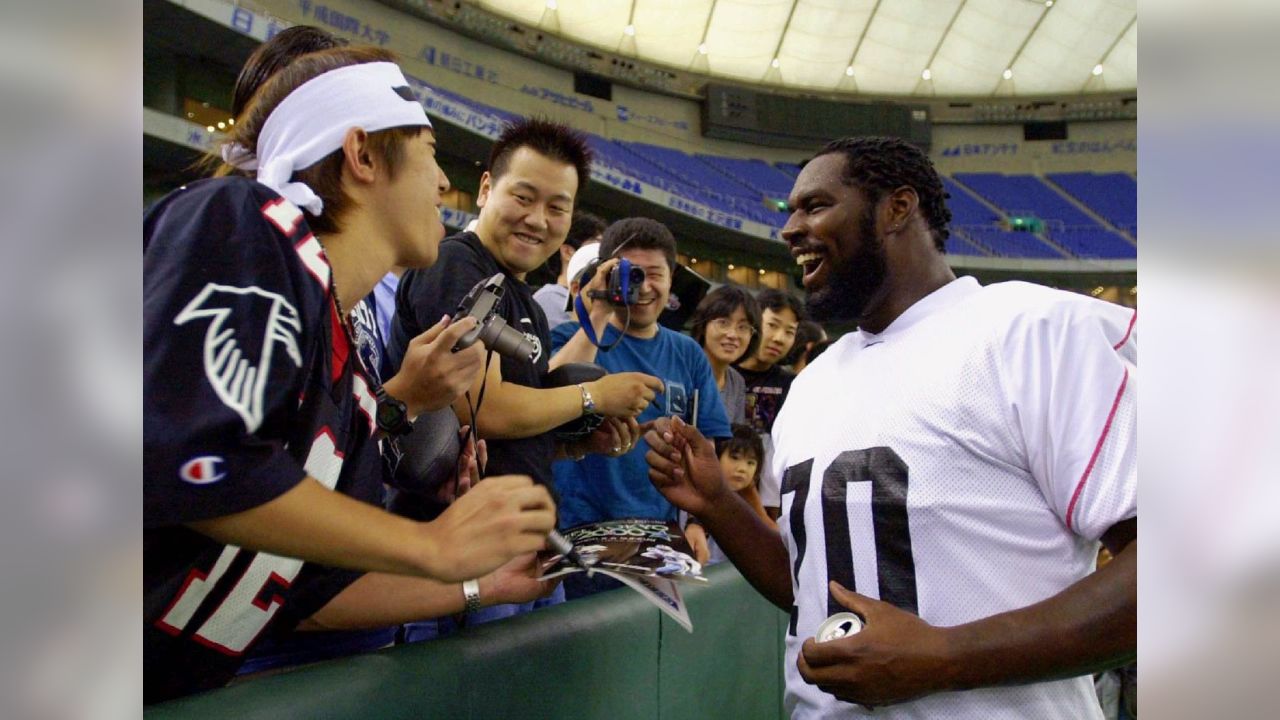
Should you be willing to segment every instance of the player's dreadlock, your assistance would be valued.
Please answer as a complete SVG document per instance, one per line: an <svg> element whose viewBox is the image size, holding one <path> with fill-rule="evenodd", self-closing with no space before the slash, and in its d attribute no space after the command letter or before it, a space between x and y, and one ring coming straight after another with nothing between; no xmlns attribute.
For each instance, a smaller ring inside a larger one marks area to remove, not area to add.
<svg viewBox="0 0 1280 720"><path fill-rule="evenodd" d="M945 249L945 241L949 235L948 226L952 217L945 201L949 196L945 191L940 178L928 157L918 148L900 139L889 137L851 137L832 141L818 152L819 156L834 153L843 153L847 159L843 179L845 184L860 188L873 206L890 191L903 186L912 186L919 198L919 206L928 223L937 248L942 253Z"/></svg>

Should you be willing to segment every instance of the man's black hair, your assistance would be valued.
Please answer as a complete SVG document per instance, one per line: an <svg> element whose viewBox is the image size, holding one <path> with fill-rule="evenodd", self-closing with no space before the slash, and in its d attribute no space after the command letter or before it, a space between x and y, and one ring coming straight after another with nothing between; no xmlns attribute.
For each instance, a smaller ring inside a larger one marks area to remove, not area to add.
<svg viewBox="0 0 1280 720"><path fill-rule="evenodd" d="M756 298L762 310L772 310L775 314L784 309L790 309L795 315L798 322L804 322L807 318L802 300L790 293L772 288L767 288L759 292Z"/></svg>
<svg viewBox="0 0 1280 720"><path fill-rule="evenodd" d="M907 185L914 189L919 199L919 207L928 224L937 250L944 252L952 216L945 202L948 196L938 173L925 153L915 146L901 139L889 137L847 137L830 142L818 152L817 156L841 152L847 160L842 176L844 184L860 189L865 195L868 202L873 206L888 193Z"/></svg>
<svg viewBox="0 0 1280 720"><path fill-rule="evenodd" d="M587 240L603 234L609 223L598 216L586 211L575 211L564 245L572 248L576 251ZM543 268L538 269L543 272L542 276L546 278L543 282L555 282L562 269L562 265L560 253L556 252L549 257ZM529 285L535 285L534 281L530 280Z"/></svg>
<svg viewBox="0 0 1280 720"><path fill-rule="evenodd" d="M706 327L713 320L729 317L739 307L743 308L754 331L749 338L744 352L740 359L754 356L760 338L761 324L761 312L757 300L745 289L732 285L722 285L706 295L696 308L691 318L692 324L690 333L700 346L704 346L706 337Z"/></svg>
<svg viewBox="0 0 1280 720"><path fill-rule="evenodd" d="M635 217L616 221L605 230L598 257L605 259L613 257L620 251L636 249L662 251L666 259L670 271L674 273L676 262L676 243L674 237L666 226L659 222L649 218Z"/></svg>
<svg viewBox="0 0 1280 720"><path fill-rule="evenodd" d="M508 125L492 146L488 163L488 170L493 181L499 179L505 172L512 156L522 147L527 147L547 158L574 166L577 173L579 192L585 187L590 175L590 166L593 154L587 143L586 136L564 124L537 117L520 119Z"/></svg>

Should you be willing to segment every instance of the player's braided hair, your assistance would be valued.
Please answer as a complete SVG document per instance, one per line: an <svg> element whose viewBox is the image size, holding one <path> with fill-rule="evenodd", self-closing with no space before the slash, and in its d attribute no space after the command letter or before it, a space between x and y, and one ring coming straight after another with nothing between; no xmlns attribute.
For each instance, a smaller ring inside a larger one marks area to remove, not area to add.
<svg viewBox="0 0 1280 720"><path fill-rule="evenodd" d="M919 199L919 206L928 224L936 246L940 253L945 251L945 241L949 236L948 226L952 217L945 201L948 196L932 163L920 149L898 138L886 137L847 137L830 142L818 152L818 156L834 153L843 153L847 160L843 178L846 184L859 188L865 193L869 202L874 205L888 193L900 187L908 186L914 189Z"/></svg>

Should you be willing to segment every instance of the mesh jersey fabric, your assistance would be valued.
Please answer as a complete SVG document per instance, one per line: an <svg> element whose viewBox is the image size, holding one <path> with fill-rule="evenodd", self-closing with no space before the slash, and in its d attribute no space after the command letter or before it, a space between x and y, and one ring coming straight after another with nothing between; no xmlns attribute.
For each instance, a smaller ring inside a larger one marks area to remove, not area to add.
<svg viewBox="0 0 1280 720"><path fill-rule="evenodd" d="M1017 282L980 287L974 279L961 277L916 303L879 335L858 331L841 338L797 379L774 427L774 471L783 478L780 529L790 556L796 602L786 640L786 709L796 718L858 717L871 714L804 683L795 665L800 646L830 614L845 609L829 596L827 580L915 612L932 625L954 626L1026 606L1054 595L1094 570L1099 536L1115 523L1136 516L1136 337L1133 311L1090 298ZM874 717L898 719L1101 718L1089 677L936 695L874 711Z"/></svg>

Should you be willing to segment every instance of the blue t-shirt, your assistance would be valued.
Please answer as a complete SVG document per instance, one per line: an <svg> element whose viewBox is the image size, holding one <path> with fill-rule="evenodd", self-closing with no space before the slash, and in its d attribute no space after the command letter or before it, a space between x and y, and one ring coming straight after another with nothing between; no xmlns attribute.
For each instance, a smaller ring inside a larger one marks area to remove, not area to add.
<svg viewBox="0 0 1280 720"><path fill-rule="evenodd" d="M729 437L730 428L711 368L701 348L692 338L660 326L658 334L649 340L626 336L610 351L597 353L595 361L611 373L634 371L647 373L662 379L667 387L637 419L642 423L664 416L678 416L693 424L694 401L697 397L697 427L708 437ZM555 486L559 496L560 527L565 528L591 522L632 517L676 520L677 510L654 487L649 479L646 461L647 444L642 438L635 448L620 458L590 455L580 461L564 460L553 465ZM553 354L572 338L580 327L575 321L557 326L552 333ZM619 339L619 330L609 325L600 342L606 347Z"/></svg>

